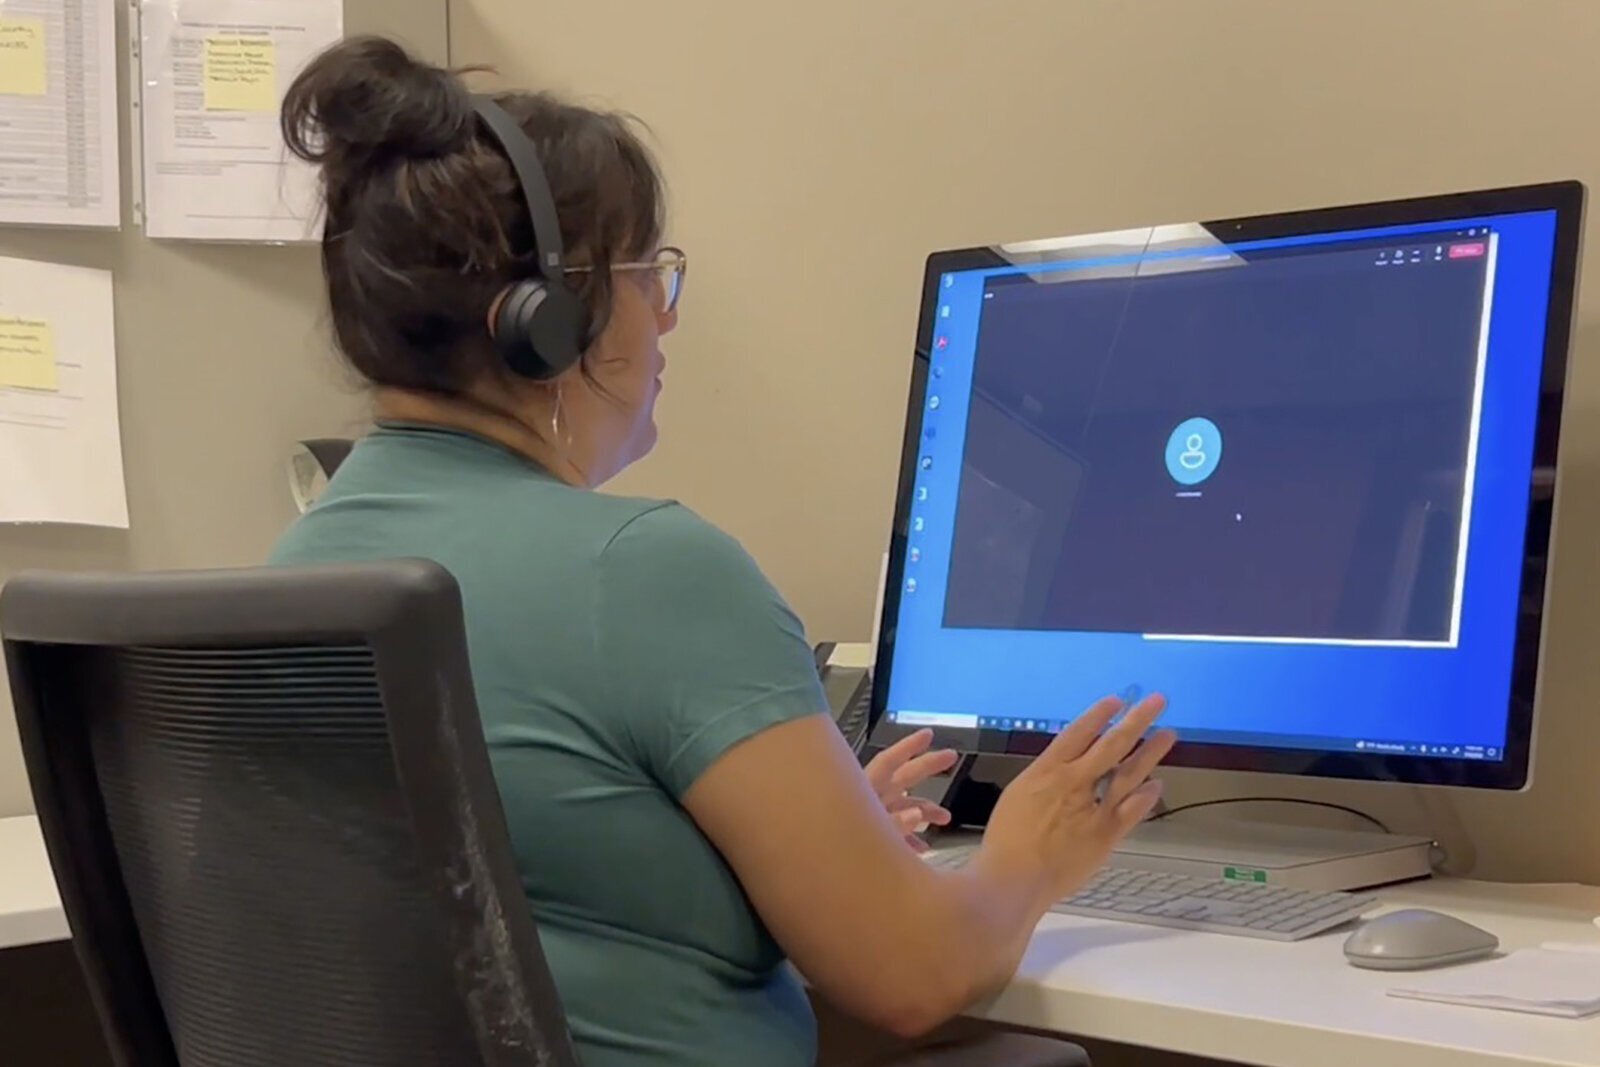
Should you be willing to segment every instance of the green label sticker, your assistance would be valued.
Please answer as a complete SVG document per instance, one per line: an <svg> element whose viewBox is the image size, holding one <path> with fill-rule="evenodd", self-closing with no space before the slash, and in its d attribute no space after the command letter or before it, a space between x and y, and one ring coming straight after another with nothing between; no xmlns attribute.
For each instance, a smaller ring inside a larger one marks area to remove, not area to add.
<svg viewBox="0 0 1600 1067"><path fill-rule="evenodd" d="M1223 874L1224 880L1245 881L1259 883L1267 883L1267 872L1264 870L1229 866L1224 868Z"/></svg>

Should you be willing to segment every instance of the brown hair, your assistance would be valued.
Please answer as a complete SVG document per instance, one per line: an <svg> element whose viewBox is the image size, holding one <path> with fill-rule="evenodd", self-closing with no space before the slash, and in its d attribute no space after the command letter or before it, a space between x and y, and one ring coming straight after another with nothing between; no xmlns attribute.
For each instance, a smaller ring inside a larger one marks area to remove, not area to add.
<svg viewBox="0 0 1600 1067"><path fill-rule="evenodd" d="M368 36L341 41L314 59L296 78L285 96L280 119L285 142L294 156L319 166L325 213L322 259L336 340L347 361L373 385L454 393L501 366L487 335L487 310L506 285L535 273L532 226L512 167L494 140L479 127L469 91L456 72L419 62L392 40ZM662 184L653 159L626 115L577 106L549 93L496 94L495 98L536 144L554 198L568 262L595 268L567 276L595 316L591 340L603 327L612 296L609 264L649 256L662 235L664 211Z"/></svg>

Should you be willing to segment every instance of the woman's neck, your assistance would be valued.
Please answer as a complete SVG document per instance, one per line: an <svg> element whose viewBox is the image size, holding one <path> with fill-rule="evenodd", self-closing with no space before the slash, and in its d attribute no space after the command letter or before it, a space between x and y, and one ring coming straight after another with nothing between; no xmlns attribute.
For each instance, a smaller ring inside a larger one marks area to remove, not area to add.
<svg viewBox="0 0 1600 1067"><path fill-rule="evenodd" d="M566 452L543 438L518 416L472 399L396 389L380 389L374 399L374 414L378 420L414 423L461 431L486 439L537 465L567 484L589 489L589 479Z"/></svg>

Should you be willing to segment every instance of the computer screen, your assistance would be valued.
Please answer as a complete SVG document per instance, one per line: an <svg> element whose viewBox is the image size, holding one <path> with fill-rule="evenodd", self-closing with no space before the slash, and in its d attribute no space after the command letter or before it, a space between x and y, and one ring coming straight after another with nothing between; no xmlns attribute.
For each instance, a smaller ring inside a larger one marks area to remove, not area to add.
<svg viewBox="0 0 1600 1067"><path fill-rule="evenodd" d="M1527 777L1553 471L1573 293L1582 187L1555 185L1212 223L1160 227L935 254L929 258L883 627L876 709L890 728L933 726L979 750L1027 751L1104 694L1161 691L1181 740L1179 763L1518 788Z"/></svg>

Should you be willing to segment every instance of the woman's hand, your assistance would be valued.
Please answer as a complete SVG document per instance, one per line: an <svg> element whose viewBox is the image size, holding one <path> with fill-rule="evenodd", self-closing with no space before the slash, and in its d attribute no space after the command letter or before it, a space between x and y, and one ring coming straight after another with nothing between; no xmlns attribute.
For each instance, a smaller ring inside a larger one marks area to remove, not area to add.
<svg viewBox="0 0 1600 1067"><path fill-rule="evenodd" d="M732 867L767 927L817 992L870 1023L904 1036L919 1036L998 989L1014 974L1040 918L1052 904L1101 865L1115 840L1144 815L1160 793L1147 779L1171 739L1151 729L1160 701L1131 709L1120 726L1107 729L1124 702L1114 699L1082 715L1002 796L977 856L962 870L941 870L923 862L905 845L903 829L932 813L909 797L907 787L955 764L957 756L934 752L927 734L907 738L863 768L835 724L825 715L810 715L766 729L721 755L684 796L684 806ZM876 815L887 808L899 809L890 820ZM957 939L929 934L959 930Z"/></svg>
<svg viewBox="0 0 1600 1067"><path fill-rule="evenodd" d="M1161 696L1152 696L1131 707L1119 723L1111 725L1126 704L1111 696L1093 706L1057 736L1002 793L988 824L978 860L1004 877L1036 885L1046 906L1077 890L1106 862L1117 843L1148 816L1161 797L1161 784L1151 776L1176 742L1172 731L1152 729L1167 705Z"/></svg>
<svg viewBox="0 0 1600 1067"><path fill-rule="evenodd" d="M914 851L926 851L928 845L917 835L927 827L949 825L950 812L937 803L911 796L910 791L927 779L949 771L960 759L960 754L952 750L930 751L934 736L932 730L922 729L900 740L874 757L864 768L875 792Z"/></svg>

